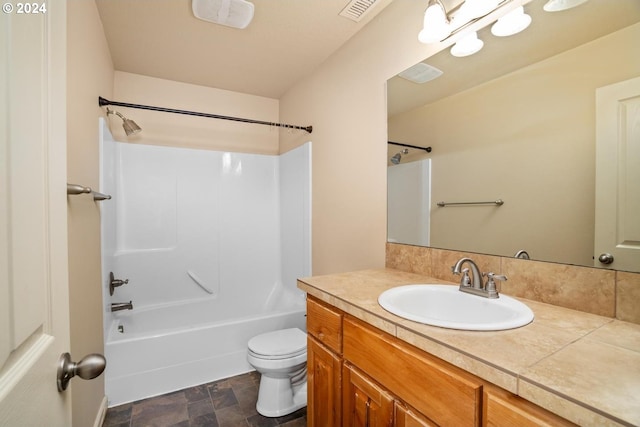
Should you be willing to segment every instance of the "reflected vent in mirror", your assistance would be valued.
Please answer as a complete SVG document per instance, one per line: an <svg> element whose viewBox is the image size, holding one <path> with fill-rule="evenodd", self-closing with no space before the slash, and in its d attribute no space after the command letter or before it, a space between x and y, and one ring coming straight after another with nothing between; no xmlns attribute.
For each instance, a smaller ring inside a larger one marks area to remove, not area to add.
<svg viewBox="0 0 640 427"><path fill-rule="evenodd" d="M441 76L443 73L442 71L434 67L422 62L420 62L398 74L398 76L413 82L419 84L428 82Z"/></svg>

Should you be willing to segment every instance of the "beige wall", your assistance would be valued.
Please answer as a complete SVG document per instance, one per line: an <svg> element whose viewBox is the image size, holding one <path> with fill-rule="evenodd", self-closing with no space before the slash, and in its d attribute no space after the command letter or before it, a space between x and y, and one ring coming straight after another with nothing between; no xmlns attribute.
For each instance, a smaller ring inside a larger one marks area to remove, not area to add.
<svg viewBox="0 0 640 427"><path fill-rule="evenodd" d="M98 118L102 114L97 102L98 95L111 96L113 80L113 66L95 4L91 1L69 1L68 5L67 68L67 166L68 182L99 188ZM102 315L103 307L101 287L104 281L101 275L100 240L100 218L99 205L88 195L68 197L69 278L71 336L71 352L73 360L77 361L89 353L103 353ZM94 423L104 396L104 375L90 381L75 380L71 383L73 426L90 426Z"/></svg>
<svg viewBox="0 0 640 427"><path fill-rule="evenodd" d="M283 121L310 123L315 128L310 138L313 142L312 184L313 188L312 229L313 274L319 274L384 266L386 231L386 178L387 150L386 79L445 47L420 44L417 39L426 3L406 0L393 2L381 13L311 75L293 87L280 99L280 114ZM281 139L281 152L303 142L303 138L284 134Z"/></svg>
<svg viewBox="0 0 640 427"><path fill-rule="evenodd" d="M280 101L123 73L114 71L94 1L75 1L68 4L68 181L98 187L98 152L97 119L104 111L96 106L99 95L118 101L153 105L304 125L314 125L313 133L277 131L267 127L114 107L140 124L145 132L131 142L169 144L178 141L184 146L267 153L285 152L309 140L313 140L313 273L317 274L384 266L386 231L386 186L387 138L385 81L391 76L446 46L424 46L416 41L425 5L421 2L403 0L394 2L310 76L293 87ZM103 351L101 286L104 281L100 274L99 206L87 197L69 198L69 258L72 354L75 361L88 353ZM75 426L92 425L103 393L103 377L92 381L77 380L72 385ZM110 117L117 140L123 138L120 120Z"/></svg>
<svg viewBox="0 0 640 427"><path fill-rule="evenodd" d="M386 238L386 180L387 146L385 83L388 78L455 42L455 38L439 45L422 45L416 40L425 6L423 2L395 1L331 57L312 75L297 84L280 99L280 112L282 121L310 122L315 128L311 138L313 142L313 273L318 274L380 266L384 265L384 245ZM511 159L520 159L531 154L518 146L507 147L504 135L502 142L493 145L491 154L508 149ZM475 195L506 198L505 193L495 195L492 187L485 184L470 188ZM608 59L618 62L626 58L590 58L589 68L609 67ZM285 151L303 141L284 135L281 139L281 151ZM547 110L558 113L550 123L537 116L536 126L558 125L557 117L564 116L564 110ZM574 145L565 147L574 155L588 161L592 155ZM484 120L477 113L485 107L475 104L464 111L475 121ZM502 168L485 165L487 171L493 179L504 179ZM592 132L582 127L575 131L579 138L592 140ZM544 164L542 169L526 169L527 174L547 173L551 165ZM592 222L592 207L589 213L580 212L579 222ZM538 150L558 150L553 141L547 140ZM592 203L592 194L583 193L581 205ZM584 172L576 180L593 180L593 172ZM477 28L496 19L488 16L473 26ZM565 202L554 207L556 211L571 207ZM584 234L580 242L592 242L592 236ZM466 131L462 126L456 126L460 139ZM585 114L590 107L581 104L579 114ZM482 241L495 236L478 236L472 238ZM434 136L444 141L442 128ZM558 184L569 188L574 185L573 181ZM591 257L584 249L578 258ZM600 84L604 79L596 79L591 84ZM526 227L527 232L536 231L535 227ZM446 193L448 199L457 194ZM541 209L530 205L524 208ZM578 243L583 249L589 245ZM575 227L573 222L564 225ZM440 198L441 192L433 195Z"/></svg>
<svg viewBox="0 0 640 427"><path fill-rule="evenodd" d="M459 94L396 116L389 120L389 139L403 141L420 140L419 135L427 135L435 149L431 155L433 165L431 246L508 256L524 248L536 259L592 266L594 236L595 156L595 88L640 75L640 52L636 41L640 39L640 23L615 33ZM442 200L455 201L494 200L499 197L506 201L501 208L435 208L435 202Z"/></svg>
<svg viewBox="0 0 640 427"><path fill-rule="evenodd" d="M120 107L110 107L115 110L134 120L144 131L140 134L127 138L122 128L122 121L110 114L110 128L116 140L134 143L175 146L267 154L278 154L278 130L269 126L206 118ZM279 100L200 86L117 71L115 72L113 101L146 105L273 122L278 122Z"/></svg>

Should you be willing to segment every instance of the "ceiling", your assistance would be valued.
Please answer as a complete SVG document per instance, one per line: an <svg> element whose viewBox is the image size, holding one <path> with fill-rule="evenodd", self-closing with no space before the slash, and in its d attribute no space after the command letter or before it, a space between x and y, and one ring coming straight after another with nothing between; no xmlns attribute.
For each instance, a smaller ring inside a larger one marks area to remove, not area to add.
<svg viewBox="0 0 640 427"><path fill-rule="evenodd" d="M292 86L309 74L389 4L392 0L376 0L358 23L339 15L350 0L251 0L255 7L254 18L246 29L237 29L197 19L193 14L190 0L96 0L115 70L278 99Z"/></svg>
<svg viewBox="0 0 640 427"><path fill-rule="evenodd" d="M456 58L446 49L422 62L444 71L442 76L423 84L417 84L398 77L388 80L388 117L399 114L465 90L578 46L640 21L640 0L591 0L575 8L561 12L543 12L543 6L548 0L534 0L525 6L525 11L532 16L532 24L522 32L510 37L496 37L490 34L490 25L478 32L478 37L486 43L481 51L468 57Z"/></svg>

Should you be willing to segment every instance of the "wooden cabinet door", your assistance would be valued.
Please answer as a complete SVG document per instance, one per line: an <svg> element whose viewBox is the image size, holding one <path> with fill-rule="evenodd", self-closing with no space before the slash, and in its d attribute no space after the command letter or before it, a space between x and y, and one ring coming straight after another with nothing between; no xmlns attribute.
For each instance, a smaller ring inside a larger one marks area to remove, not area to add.
<svg viewBox="0 0 640 427"><path fill-rule="evenodd" d="M504 390L489 386L485 386L483 400L483 427L502 427L506 426L529 427L559 427L574 426L576 425L523 399Z"/></svg>
<svg viewBox="0 0 640 427"><path fill-rule="evenodd" d="M350 365L345 364L343 367L343 418L345 426L354 427L392 427L394 422L393 417L394 401L392 396Z"/></svg>
<svg viewBox="0 0 640 427"><path fill-rule="evenodd" d="M314 337L317 341L330 349L339 356L342 352L342 313L334 307L329 306L325 303L311 296L307 296L307 330L308 334Z"/></svg>
<svg viewBox="0 0 640 427"><path fill-rule="evenodd" d="M398 402L395 402L395 427L437 427L437 425L429 420L425 417L416 413Z"/></svg>
<svg viewBox="0 0 640 427"><path fill-rule="evenodd" d="M308 399L307 415L308 427L341 427L341 374L342 360L319 343L313 337L308 337L307 359Z"/></svg>
<svg viewBox="0 0 640 427"><path fill-rule="evenodd" d="M482 382L472 375L359 320L347 315L343 322L343 359L354 365L381 384L391 393L438 424L444 426L452 426L479 427L481 422L482 400Z"/></svg>

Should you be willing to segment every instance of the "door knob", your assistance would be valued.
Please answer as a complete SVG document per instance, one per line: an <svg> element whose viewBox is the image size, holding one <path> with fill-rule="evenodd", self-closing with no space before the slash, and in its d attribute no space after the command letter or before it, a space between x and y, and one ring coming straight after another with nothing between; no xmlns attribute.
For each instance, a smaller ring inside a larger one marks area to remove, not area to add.
<svg viewBox="0 0 640 427"><path fill-rule="evenodd" d="M600 263L605 264L609 264L613 263L614 259L613 255L612 255L608 253L602 253L599 257L598 259Z"/></svg>
<svg viewBox="0 0 640 427"><path fill-rule="evenodd" d="M59 393L67 389L70 379L77 375L81 378L86 380L98 377L104 370L106 366L106 360L104 356L96 353L87 355L77 363L71 361L71 357L69 353L63 353L60 358L57 373L57 385Z"/></svg>

